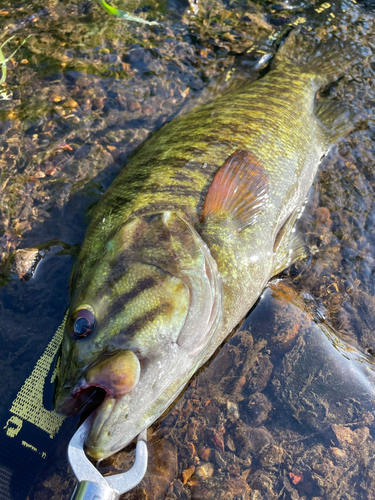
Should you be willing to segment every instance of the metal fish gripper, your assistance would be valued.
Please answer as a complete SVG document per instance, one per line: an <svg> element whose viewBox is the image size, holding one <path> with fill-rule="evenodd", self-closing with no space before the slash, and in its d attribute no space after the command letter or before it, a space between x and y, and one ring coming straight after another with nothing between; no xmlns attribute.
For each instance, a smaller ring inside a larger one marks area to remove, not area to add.
<svg viewBox="0 0 375 500"><path fill-rule="evenodd" d="M148 455L147 448L147 430L142 431L139 435L136 447L136 456L134 464L131 469L126 472L104 477L89 460L84 451L84 444L90 429L93 418L93 413L83 423L76 432L69 443L68 450L68 457L70 465L78 481L78 483L70 500L118 500L121 495L138 485L145 475L147 468Z"/></svg>

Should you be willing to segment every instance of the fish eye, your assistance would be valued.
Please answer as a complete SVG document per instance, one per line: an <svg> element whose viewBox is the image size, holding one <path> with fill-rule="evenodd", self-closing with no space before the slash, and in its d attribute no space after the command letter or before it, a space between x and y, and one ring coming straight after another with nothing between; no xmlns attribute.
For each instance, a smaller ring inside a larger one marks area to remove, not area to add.
<svg viewBox="0 0 375 500"><path fill-rule="evenodd" d="M76 340L80 340L88 337L92 332L94 328L95 324L95 318L93 309L89 306L85 305L74 311L71 317L70 324L69 332L72 338Z"/></svg>

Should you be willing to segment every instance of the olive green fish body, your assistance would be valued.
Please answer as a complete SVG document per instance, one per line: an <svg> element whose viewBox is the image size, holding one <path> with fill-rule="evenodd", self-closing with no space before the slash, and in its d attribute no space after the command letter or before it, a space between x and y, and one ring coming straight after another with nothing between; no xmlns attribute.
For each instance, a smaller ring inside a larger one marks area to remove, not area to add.
<svg viewBox="0 0 375 500"><path fill-rule="evenodd" d="M97 458L105 457L122 448L161 414L179 393L192 375L210 356L256 301L270 277L289 265L295 257L291 231L311 185L320 160L332 141L348 130L342 119L335 122L328 106L317 106L315 92L355 62L341 47L318 52L295 64L289 60L286 43L277 57L275 67L263 78L235 92L230 92L199 108L170 122L143 144L105 194L95 211L73 273L71 303L62 348L61 366L56 395L56 408L65 413L77 411L88 388L95 386L104 388L108 395L98 411L87 442L89 454Z"/></svg>
<svg viewBox="0 0 375 500"><path fill-rule="evenodd" d="M284 71L272 71L268 76L233 95L228 94L167 125L141 148L107 192L92 221L79 260L80 272L78 282L83 281L96 261L101 259L109 235L132 217L169 211L179 211L200 232L207 243L214 228L203 228L199 222L205 197L214 176L225 160L236 150L248 150L254 153L266 170L270 187L270 201L262 218L255 229L238 234L228 230L226 237L222 236L221 223L217 230L219 241L226 246L222 253L211 248L228 289L237 289L240 282L245 289L248 279L250 263L246 261L257 254L253 244L253 232L259 233L258 226L266 239L259 241L259 247L272 249L275 236L284 220L296 206L301 206L314 176L321 156L327 147L321 127L313 113L314 101L316 90L315 75L303 74L295 67L293 72L289 71L287 79ZM239 321L238 314L231 318L227 316L236 304L238 292L243 297L241 289L225 301L225 323L231 328ZM265 264L268 272L262 271L262 276L254 285L257 297L272 273L272 259L269 255ZM249 309L248 304L241 301L241 315ZM240 266L239 261L243 262L243 257L248 264ZM229 258L229 246L233 252Z"/></svg>

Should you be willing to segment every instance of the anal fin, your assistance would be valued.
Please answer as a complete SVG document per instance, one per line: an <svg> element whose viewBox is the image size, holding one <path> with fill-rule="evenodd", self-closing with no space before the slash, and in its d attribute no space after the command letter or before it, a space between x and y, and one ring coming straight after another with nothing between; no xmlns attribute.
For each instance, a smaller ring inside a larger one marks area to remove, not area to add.
<svg viewBox="0 0 375 500"><path fill-rule="evenodd" d="M299 214L299 210L297 208L287 219L282 226L277 235L275 240L273 252L274 254L274 260L272 272L272 277L280 273L298 260L307 257L308 255L305 243L302 237L297 233L293 232L293 229Z"/></svg>
<svg viewBox="0 0 375 500"><path fill-rule="evenodd" d="M221 219L219 218L231 219L239 232L253 224L264 209L268 199L269 189L268 179L265 170L257 158L250 151L245 151L237 150L226 160L215 176L208 191L203 208L202 223L210 219Z"/></svg>

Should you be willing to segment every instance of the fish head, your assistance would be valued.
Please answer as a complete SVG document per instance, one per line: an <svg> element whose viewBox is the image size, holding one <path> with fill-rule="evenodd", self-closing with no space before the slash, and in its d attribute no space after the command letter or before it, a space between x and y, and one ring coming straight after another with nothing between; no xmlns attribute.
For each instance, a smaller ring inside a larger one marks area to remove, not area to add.
<svg viewBox="0 0 375 500"><path fill-rule="evenodd" d="M107 241L102 257L83 278L76 278L64 332L55 395L55 408L58 413L69 415L79 412L87 403L96 387L103 390L105 397L97 411L87 442L88 452L96 460L111 455L125 446L145 428L158 418L175 398L203 360L220 320L221 306L221 286L215 262L205 244L193 227L175 212L166 212L132 219L116 230Z"/></svg>

